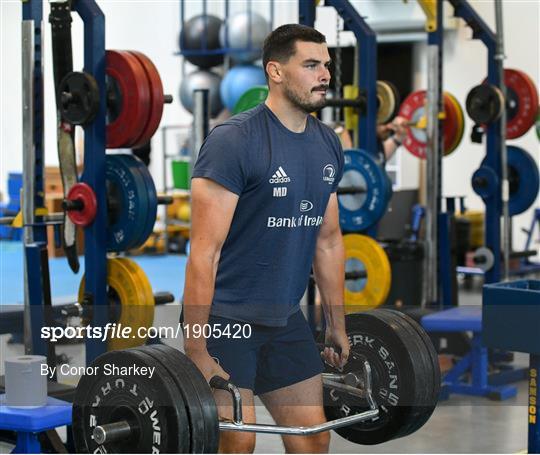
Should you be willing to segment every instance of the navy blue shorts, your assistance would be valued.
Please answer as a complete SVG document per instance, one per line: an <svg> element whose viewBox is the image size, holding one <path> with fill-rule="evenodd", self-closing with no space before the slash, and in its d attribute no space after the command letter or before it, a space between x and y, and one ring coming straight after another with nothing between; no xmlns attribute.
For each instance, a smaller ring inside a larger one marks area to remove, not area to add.
<svg viewBox="0 0 540 455"><path fill-rule="evenodd" d="M256 396L294 384L317 375L324 371L324 366L311 330L301 310L289 317L287 325L283 327L273 327L251 324L251 336L247 338L241 335L238 339L230 336L211 337L207 339L207 347L210 354L230 376L230 381L238 387L252 390ZM231 331L231 335L238 334L238 325L244 326L248 323L211 315L209 319L209 325L222 324L218 327L222 330L229 324ZM244 327L244 336L249 331Z"/></svg>

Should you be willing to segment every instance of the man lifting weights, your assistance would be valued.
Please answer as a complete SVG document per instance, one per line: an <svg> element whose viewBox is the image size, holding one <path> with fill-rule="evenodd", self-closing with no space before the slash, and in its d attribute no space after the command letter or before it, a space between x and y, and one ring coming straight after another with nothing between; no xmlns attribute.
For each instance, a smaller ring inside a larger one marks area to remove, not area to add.
<svg viewBox="0 0 540 455"><path fill-rule="evenodd" d="M312 426L326 421L322 401L322 359L299 305L307 285L312 265L320 292L327 325L325 342L340 349L339 355L331 348L326 348L321 356L330 364L345 365L349 352L343 309L344 272L344 250L339 223L336 190L343 172L343 152L338 138L333 131L310 114L324 106L330 77L330 59L324 35L311 28L295 24L280 26L266 38L263 48L263 61L269 88L266 102L217 126L205 140L193 170L191 251L186 270L184 325L220 327L221 334L211 330L209 338L185 332L185 351L208 380L215 375L220 375L238 386L242 392L244 422L255 423L254 395L258 395L278 425ZM287 452L328 452L330 435L326 432L309 436L282 436ZM255 433L221 432L220 452L254 452ZM218 389L215 394L221 419L232 419L231 396L226 392ZM222 330L236 325L250 324L250 336L233 337Z"/></svg>

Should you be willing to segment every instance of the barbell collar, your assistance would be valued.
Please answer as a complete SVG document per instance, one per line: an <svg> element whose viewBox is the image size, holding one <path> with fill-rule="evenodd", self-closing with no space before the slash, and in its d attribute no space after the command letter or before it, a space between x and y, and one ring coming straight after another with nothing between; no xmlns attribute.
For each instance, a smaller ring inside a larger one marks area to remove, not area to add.
<svg viewBox="0 0 540 455"><path fill-rule="evenodd" d="M345 272L344 277L345 280L352 280L363 279L367 278L367 271L365 270L356 270L358 271L353 271ZM315 283L315 279L314 275L310 275L310 282L311 280L314 284Z"/></svg>
<svg viewBox="0 0 540 455"><path fill-rule="evenodd" d="M67 199L66 199L62 202L62 206L64 210L69 211L82 211L84 208L84 204L82 200L78 199L71 200Z"/></svg>
<svg viewBox="0 0 540 455"><path fill-rule="evenodd" d="M363 194L368 192L366 188L355 187L353 186L348 186L346 187L338 187L337 192L338 195Z"/></svg>
<svg viewBox="0 0 540 455"><path fill-rule="evenodd" d="M358 270L356 271L350 271L345 273L345 280L350 280L363 279L367 278L367 271L365 270Z"/></svg>
<svg viewBox="0 0 540 455"><path fill-rule="evenodd" d="M77 302L78 303L69 304L61 308L61 315L66 318L69 317L81 317L85 314L84 313L85 310L81 304Z"/></svg>
<svg viewBox="0 0 540 455"><path fill-rule="evenodd" d="M173 203L173 200L172 196L159 196L158 195L157 200L158 205L169 205Z"/></svg>
<svg viewBox="0 0 540 455"><path fill-rule="evenodd" d="M63 106L66 107L68 106L70 102L74 99L74 95L72 93L68 92L62 92L61 95L61 101Z"/></svg>
<svg viewBox="0 0 540 455"><path fill-rule="evenodd" d="M473 186L480 188L485 188L488 186L488 182L486 178L484 177L476 177L474 178L473 179Z"/></svg>
<svg viewBox="0 0 540 455"><path fill-rule="evenodd" d="M366 101L365 98L360 97L356 99L345 99L335 98L327 99L326 102L325 107L349 107L359 109L364 109L366 105Z"/></svg>
<svg viewBox="0 0 540 455"><path fill-rule="evenodd" d="M161 305L170 303L174 302L175 299L173 294L168 292L156 292L158 293L154 293L154 301L155 305Z"/></svg>
<svg viewBox="0 0 540 455"><path fill-rule="evenodd" d="M100 445L107 443L111 443L122 440L126 439L132 436L134 432L133 429L127 421L123 420L124 421L115 422L98 426L95 427L93 431L93 437L96 442Z"/></svg>

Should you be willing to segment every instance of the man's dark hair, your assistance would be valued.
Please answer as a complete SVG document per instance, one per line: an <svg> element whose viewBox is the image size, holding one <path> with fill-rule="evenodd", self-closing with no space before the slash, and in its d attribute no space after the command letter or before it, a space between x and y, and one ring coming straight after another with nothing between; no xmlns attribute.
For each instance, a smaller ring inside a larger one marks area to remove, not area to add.
<svg viewBox="0 0 540 455"><path fill-rule="evenodd" d="M266 66L269 61L277 61L281 63L286 63L295 53L295 45L297 41L320 43L326 43L326 37L318 31L310 27L298 24L287 24L279 27L270 33L266 38L263 45L262 56L263 67L265 70L265 74L268 80L268 75L266 72Z"/></svg>

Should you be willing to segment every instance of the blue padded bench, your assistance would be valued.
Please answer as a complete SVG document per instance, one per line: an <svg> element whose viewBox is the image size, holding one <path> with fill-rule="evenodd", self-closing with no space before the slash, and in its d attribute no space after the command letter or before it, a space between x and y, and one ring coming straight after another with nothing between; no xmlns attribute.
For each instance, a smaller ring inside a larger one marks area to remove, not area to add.
<svg viewBox="0 0 540 455"><path fill-rule="evenodd" d="M19 408L9 407L5 405L5 394L0 394L0 429L15 431L17 432L17 437L16 446L11 453L40 453L41 449L37 434L60 426L71 425L72 417L72 407L71 403L49 397L46 406L35 408Z"/></svg>
<svg viewBox="0 0 540 455"><path fill-rule="evenodd" d="M427 332L472 332L471 351L466 355L444 375L441 391L441 399L447 399L450 393L455 393L480 396L485 396L491 399L502 400L515 396L518 388L506 384L526 378L526 370L509 368L505 371L489 375L488 370L488 349L482 345L482 306L461 306L428 315L422 317L421 323ZM469 377L463 378L467 373L470 373Z"/></svg>

